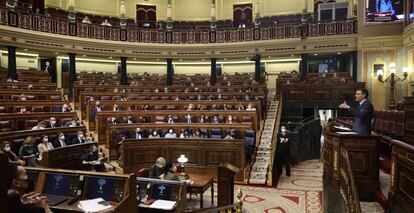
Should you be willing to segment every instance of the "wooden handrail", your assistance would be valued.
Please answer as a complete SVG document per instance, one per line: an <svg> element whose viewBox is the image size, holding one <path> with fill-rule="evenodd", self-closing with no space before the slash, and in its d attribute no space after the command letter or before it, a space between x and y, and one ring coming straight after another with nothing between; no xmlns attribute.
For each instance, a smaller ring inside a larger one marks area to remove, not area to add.
<svg viewBox="0 0 414 213"><path fill-rule="evenodd" d="M340 162L339 185L339 190L345 203L345 207L348 213L361 213L361 210L359 198L354 179L349 160L348 152L345 148L341 147L340 150Z"/></svg>

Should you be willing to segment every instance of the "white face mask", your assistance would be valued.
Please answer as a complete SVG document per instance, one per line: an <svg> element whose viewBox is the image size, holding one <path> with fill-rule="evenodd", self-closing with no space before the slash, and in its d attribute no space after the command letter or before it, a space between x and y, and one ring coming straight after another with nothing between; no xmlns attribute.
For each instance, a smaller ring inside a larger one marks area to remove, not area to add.
<svg viewBox="0 0 414 213"><path fill-rule="evenodd" d="M79 135L80 138L84 138L84 135L82 134Z"/></svg>
<svg viewBox="0 0 414 213"><path fill-rule="evenodd" d="M9 147L5 147L4 150L6 152L10 152L11 148L8 146Z"/></svg>
<svg viewBox="0 0 414 213"><path fill-rule="evenodd" d="M169 130L169 133L173 133L173 130Z"/></svg>
<svg viewBox="0 0 414 213"><path fill-rule="evenodd" d="M51 121L50 123L54 125L55 123L56 125L56 121Z"/></svg>
<svg viewBox="0 0 414 213"><path fill-rule="evenodd" d="M60 139L61 140L65 140L65 136L61 136Z"/></svg>
<svg viewBox="0 0 414 213"><path fill-rule="evenodd" d="M26 109L24 108L21 109L22 112L26 112Z"/></svg>
<svg viewBox="0 0 414 213"><path fill-rule="evenodd" d="M285 128L281 128L281 132L284 133L286 132L286 129Z"/></svg>

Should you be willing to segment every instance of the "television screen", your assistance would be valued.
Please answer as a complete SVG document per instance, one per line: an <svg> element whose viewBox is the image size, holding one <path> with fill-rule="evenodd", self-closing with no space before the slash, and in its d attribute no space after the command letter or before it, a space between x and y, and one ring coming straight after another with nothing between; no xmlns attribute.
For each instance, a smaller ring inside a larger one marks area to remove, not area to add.
<svg viewBox="0 0 414 213"><path fill-rule="evenodd" d="M366 22L389 22L400 21L404 20L404 15L403 0L366 0Z"/></svg>
<svg viewBox="0 0 414 213"><path fill-rule="evenodd" d="M76 175L69 174L51 173L47 173L46 175L44 187L43 192L44 194L55 195L74 197L75 196L78 189L79 181L79 177Z"/></svg>
<svg viewBox="0 0 414 213"><path fill-rule="evenodd" d="M84 194L84 199L90 199L101 198L105 200L105 201L109 201L120 202L123 198L124 191L125 185L124 179L118 178L106 177L92 176L88 176L86 180L86 184Z"/></svg>
<svg viewBox="0 0 414 213"><path fill-rule="evenodd" d="M321 73L327 73L329 71L328 68L328 64L319 64L318 67L318 72Z"/></svg>

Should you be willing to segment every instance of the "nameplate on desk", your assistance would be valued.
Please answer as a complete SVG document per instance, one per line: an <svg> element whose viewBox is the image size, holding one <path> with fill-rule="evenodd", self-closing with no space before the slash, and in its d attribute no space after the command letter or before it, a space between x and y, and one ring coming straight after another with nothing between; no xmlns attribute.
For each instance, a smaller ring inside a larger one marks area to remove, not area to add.
<svg viewBox="0 0 414 213"><path fill-rule="evenodd" d="M354 132L336 132L337 134L344 135L355 135L358 133Z"/></svg>
<svg viewBox="0 0 414 213"><path fill-rule="evenodd" d="M339 126L333 126L337 129L348 131L351 131L351 129L347 127Z"/></svg>

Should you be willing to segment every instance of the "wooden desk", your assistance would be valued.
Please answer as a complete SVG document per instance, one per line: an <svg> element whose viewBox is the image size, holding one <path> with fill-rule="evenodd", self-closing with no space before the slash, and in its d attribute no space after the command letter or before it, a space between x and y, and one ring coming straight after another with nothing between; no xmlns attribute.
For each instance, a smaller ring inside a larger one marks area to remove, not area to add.
<svg viewBox="0 0 414 213"><path fill-rule="evenodd" d="M215 111L207 110L197 110L193 111L177 110L171 110L159 111L154 110L150 111L134 111L130 112L126 111L120 111L116 112L104 111L98 112L96 118L97 123L96 128L98 131L98 137L100 142L107 141L107 132L109 124L108 123L108 118L115 117L118 122L124 118L128 117L130 115L136 119L140 117L145 117L149 120L146 124L154 123L155 124L167 124L166 121L167 117L170 115L178 117L180 121L170 124L171 126L180 125L187 125L191 126L198 123L194 122L189 124L185 122L185 115L191 114L193 119L198 120L203 114L208 117L213 118L216 114L220 118L226 118L230 115L232 115L234 119L238 117L240 121L244 116L251 117L251 123L247 123L244 125L249 125L253 130L258 131L260 127L259 117L257 115L255 111L227 111L219 110ZM228 124L224 123L217 124L207 123L213 125L226 125L231 128L232 125L239 125L244 123L239 122L239 123ZM164 116L165 120L163 123L158 123L156 118L160 116Z"/></svg>
<svg viewBox="0 0 414 213"><path fill-rule="evenodd" d="M50 117L55 117L57 121L57 123L61 124L62 119L66 120L71 119L77 117L77 116L76 112L69 112L65 113L59 112L35 112L33 113L27 114L11 113L1 114L0 119L0 121L10 121L10 130L13 131L27 130L31 130L33 126L37 124L33 124L31 121L33 121L37 120L37 122L43 121L45 120L49 120ZM30 121L30 123L26 122Z"/></svg>
<svg viewBox="0 0 414 213"><path fill-rule="evenodd" d="M203 139L162 139L130 139L124 140L121 149L122 151L120 164L126 173L138 172L141 168L149 168L159 156L163 156L167 162L175 162L180 155L184 154L189 160L184 170L190 174L207 174L216 177L217 166L221 165L224 162L230 163L241 169L234 179L243 183L244 179L245 156L244 147L244 140L233 140L229 141L225 140Z"/></svg>
<svg viewBox="0 0 414 213"><path fill-rule="evenodd" d="M374 198L375 194L379 188L379 151L378 147L381 136L377 135L359 135L353 134L342 135L332 131L328 128L325 128L323 133L325 139L323 153L324 177L323 176L324 183L337 188L339 184L339 177L341 171L339 153L340 148L344 148L348 152L349 156L350 165L355 181L359 196L361 200L371 200Z"/></svg>
<svg viewBox="0 0 414 213"><path fill-rule="evenodd" d="M177 96L180 98L180 101L185 100L196 100L199 94L200 95L207 97L211 95L213 100L212 101L217 101L218 92L191 92L187 93L183 92L167 93L156 93L152 92L138 93L134 93L130 94L126 93L100 92L81 91L77 101L75 101L75 106L78 110L77 104L79 104L80 110L85 111L86 109L86 105L85 101L87 97L94 97L95 100L100 100L104 97L113 100L120 100L121 97L126 97L130 99L140 100L144 101L149 100L155 101L160 100L175 102L174 101ZM238 100L245 100L245 95L250 95L251 101L260 100L262 105L262 109L266 109L265 108L267 104L266 93L264 92L244 92L240 93L230 92L224 92L226 93L221 93L222 97L230 97L236 96Z"/></svg>
<svg viewBox="0 0 414 213"><path fill-rule="evenodd" d="M114 213L137 212L136 183L136 178L134 174L124 175L106 173L90 172L75 170L51 169L26 167L29 178L29 180L35 182L35 192L43 194L46 183L46 175L51 173L55 174L76 176L75 177L78 183L79 184L73 185L75 192L81 194L80 200L88 199L86 196L89 188L94 189L94 186L88 186L88 179L97 178L111 179L114 183L114 191L109 201L113 202L116 206ZM53 212L83 212L81 209L77 208L79 201L71 205L68 204L69 200L63 203L50 207Z"/></svg>
<svg viewBox="0 0 414 213"><path fill-rule="evenodd" d="M64 147L60 148L56 148L45 152L44 151L42 159L40 162L40 166L47 168L53 168L68 169L81 170L82 166L82 160L85 154L87 154L92 144L98 144L95 142L93 143L89 143L77 144Z"/></svg>
<svg viewBox="0 0 414 213"><path fill-rule="evenodd" d="M43 112L53 112L56 108L60 108L64 104L68 104L68 101L60 101L54 100L56 101L48 100L34 100L32 101L10 101L4 102L6 101L0 101L0 107L4 107L2 114L3 113L16 113L18 107L22 106L26 106L27 111L31 111L32 109L30 108L34 107L38 107L43 106ZM22 115L31 115L27 113L25 114Z"/></svg>
<svg viewBox="0 0 414 213"><path fill-rule="evenodd" d="M234 129L237 131L238 137L233 141L238 141L237 139L244 140L246 131L251 129L250 124L206 124L194 123L190 124L182 123L177 123L171 124L165 123L161 124L153 123L152 124L146 123L139 124L123 124L109 125L106 134L106 146L109 150L110 159L113 160L117 159L117 152L115 142L117 139L117 135L123 134L129 139L135 139L135 132L136 128L140 128L148 133L151 133L152 129L165 129L172 128L178 134L180 135L181 129L185 128L190 129L194 134L197 129L205 129L209 134L211 131L211 129L216 129L218 128L224 130L224 131ZM234 140L215 139L209 138L205 138L205 140L220 141L220 140L224 142ZM140 140L151 141L155 140L146 138ZM168 141L171 139L160 138ZM190 138L185 141L191 141L192 138ZM199 138L194 140L200 140ZM176 136L179 137L179 135Z"/></svg>
<svg viewBox="0 0 414 213"><path fill-rule="evenodd" d="M173 102L169 101L145 101L139 100L121 101L123 102L112 100L101 100L100 102L103 112L111 112L114 104L116 104L120 107L121 111L127 111L128 107L133 111L142 111L142 109L146 104L151 110L164 111L169 111L173 112L175 110L187 110L189 104L193 104L195 108L193 111L199 111L197 108L199 105L205 107L207 111L213 105L215 105L221 109L223 109L224 104L228 107L228 111L240 111L235 109L239 104L243 105L245 107L250 103L256 110L257 116L260 120L264 119L264 111L260 100L244 101L210 101L204 100L200 101L196 100L192 101L185 101L187 100ZM81 111L82 118L86 118L88 122L90 131L95 130L96 124L95 119L92 115L92 111L95 106L96 101L88 101L86 111ZM174 109L168 109L169 106L174 106ZM229 109L231 105L232 109ZM162 109L158 108L162 107Z"/></svg>
<svg viewBox="0 0 414 213"><path fill-rule="evenodd" d="M194 182L193 183L188 185L187 189L190 194L190 201L192 193L200 194L200 208L203 208L203 203L204 203L203 199L203 195L210 187L211 189L211 199L212 207L214 204L214 176L203 175L199 174L190 174L189 179Z"/></svg>

